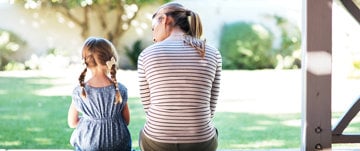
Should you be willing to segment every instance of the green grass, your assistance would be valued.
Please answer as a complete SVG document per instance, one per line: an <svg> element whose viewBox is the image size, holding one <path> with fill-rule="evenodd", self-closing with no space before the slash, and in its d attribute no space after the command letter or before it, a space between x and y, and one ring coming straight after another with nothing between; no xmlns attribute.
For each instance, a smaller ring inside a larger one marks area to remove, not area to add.
<svg viewBox="0 0 360 151"><path fill-rule="evenodd" d="M254 149L285 148L299 148L300 144L300 114L281 114L277 115L271 114L272 115L257 114L239 113L235 113L227 112L229 113L219 112L217 114L214 122L219 131L219 140L220 148L229 148L250 149Z"/></svg>
<svg viewBox="0 0 360 151"><path fill-rule="evenodd" d="M72 131L67 125L67 112L69 104L71 101L70 93L68 96L54 96L41 93L39 95L38 91L55 87L52 81L57 79L42 77L29 77L25 78L11 77L0 77L0 149L72 149L69 143L69 138ZM239 113L229 112L217 112L214 122L219 132L219 149L258 149L281 148L299 148L300 144L300 114L271 114L267 115L263 114ZM138 134L144 123L144 113L139 98L129 98L129 103L131 114L131 122L129 128L132 136L134 149L138 149ZM360 121L352 125L352 131L360 131Z"/></svg>
<svg viewBox="0 0 360 151"><path fill-rule="evenodd" d="M71 130L67 127L66 122L67 110L70 98L71 97L57 96L40 96L34 93L38 90L48 88L52 86L51 83L47 82L48 78L22 78L0 77L0 127L1 131L0 136L0 148L10 149L11 148L70 148L68 139L64 139L69 137Z"/></svg>

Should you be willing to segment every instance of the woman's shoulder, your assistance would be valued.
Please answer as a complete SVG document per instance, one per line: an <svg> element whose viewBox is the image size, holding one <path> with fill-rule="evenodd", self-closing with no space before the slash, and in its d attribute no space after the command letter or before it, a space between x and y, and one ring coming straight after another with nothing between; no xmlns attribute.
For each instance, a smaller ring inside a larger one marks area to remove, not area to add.
<svg viewBox="0 0 360 151"><path fill-rule="evenodd" d="M156 44L153 44L147 47L143 50L139 56L139 60L141 60L149 57L152 56L160 51L163 50L162 46L163 48L162 44L158 43L154 43Z"/></svg>
<svg viewBox="0 0 360 151"><path fill-rule="evenodd" d="M150 51L157 48L159 44L157 43L155 43L145 48L142 52L143 53L149 51Z"/></svg>
<svg viewBox="0 0 360 151"><path fill-rule="evenodd" d="M206 49L207 49L215 51L219 51L218 48L214 47L214 46L209 44L205 44Z"/></svg>
<svg viewBox="0 0 360 151"><path fill-rule="evenodd" d="M205 48L207 52L211 52L217 55L220 55L220 53L219 49L211 45L207 44L206 43Z"/></svg>
<svg viewBox="0 0 360 151"><path fill-rule="evenodd" d="M143 53L152 52L150 51L157 50L163 50L164 48L168 49L172 47L182 46L183 44L183 42L181 41L160 41L162 42L158 42L151 45L145 48L142 52Z"/></svg>

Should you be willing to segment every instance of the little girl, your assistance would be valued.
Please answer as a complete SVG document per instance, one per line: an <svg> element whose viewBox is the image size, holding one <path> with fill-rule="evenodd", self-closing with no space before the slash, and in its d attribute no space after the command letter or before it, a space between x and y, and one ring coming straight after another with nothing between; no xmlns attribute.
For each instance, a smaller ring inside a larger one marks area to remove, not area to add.
<svg viewBox="0 0 360 151"><path fill-rule="evenodd" d="M70 144L75 147L75 150L94 151L111 151L115 150L124 151L131 151L131 137L127 126L130 121L130 116L127 101L127 88L116 80L116 64L117 58L115 49L112 43L105 39L101 38L90 37L86 40L82 50L82 57L86 66L79 78L80 85L73 90L72 97L72 102L69 108L68 115L68 126L75 129L71 135ZM85 76L88 69L91 71L91 78L85 82L84 81ZM78 117L80 112L83 117ZM110 78L108 75L110 71Z"/></svg>

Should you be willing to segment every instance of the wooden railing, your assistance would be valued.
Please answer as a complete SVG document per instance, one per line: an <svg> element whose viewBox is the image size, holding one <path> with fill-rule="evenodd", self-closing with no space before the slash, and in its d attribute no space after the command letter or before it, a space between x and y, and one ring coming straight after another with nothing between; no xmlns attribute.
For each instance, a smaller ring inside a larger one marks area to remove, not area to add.
<svg viewBox="0 0 360 151"><path fill-rule="evenodd" d="M332 143L360 143L360 134L345 134L343 133L345 129L353 119L358 113L360 110L360 98L358 98L354 103L348 110L349 111L345 112L339 121L332 130ZM359 24L360 22L360 11L359 6L355 4L354 0L340 0L341 2L348 11L354 18Z"/></svg>
<svg viewBox="0 0 360 151"><path fill-rule="evenodd" d="M343 133L345 129L358 113L360 110L360 98L358 98L354 103L348 110L349 111L345 112L339 121L332 130L332 143L360 143L360 134L345 134Z"/></svg>
<svg viewBox="0 0 360 151"><path fill-rule="evenodd" d="M355 18L358 23L360 23L360 13L359 6L356 5L354 1L355 0L340 0L341 2L351 15Z"/></svg>

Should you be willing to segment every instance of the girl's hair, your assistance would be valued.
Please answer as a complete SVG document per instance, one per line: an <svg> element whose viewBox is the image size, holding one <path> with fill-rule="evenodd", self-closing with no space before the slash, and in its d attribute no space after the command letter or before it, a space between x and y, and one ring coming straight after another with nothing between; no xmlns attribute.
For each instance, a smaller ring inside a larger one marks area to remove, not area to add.
<svg viewBox="0 0 360 151"><path fill-rule="evenodd" d="M86 92L84 87L85 85L84 81L88 66L89 67L95 67L99 65L102 65L107 66L107 62L111 61L113 57L117 62L117 57L116 50L112 43L106 39L102 38L89 37L85 42L83 46L82 53L82 57L86 66L86 67L80 75L79 77L79 81L81 88L82 86L82 91L81 96L86 99ZM115 103L121 103L122 101L116 78L116 61L115 63L111 65L110 73L112 81L115 87L116 95Z"/></svg>
<svg viewBox="0 0 360 151"><path fill-rule="evenodd" d="M169 3L165 4L159 8L158 12L153 15L153 18L158 14L160 10L163 10L164 14L173 18L173 22L171 24L172 26L176 26L180 27L180 29L184 31L186 35L185 34L184 42L195 48L203 58L205 54L205 44L206 40L199 40L202 35L202 24L200 18L198 14L192 11L187 9L182 5L178 3L172 2Z"/></svg>

